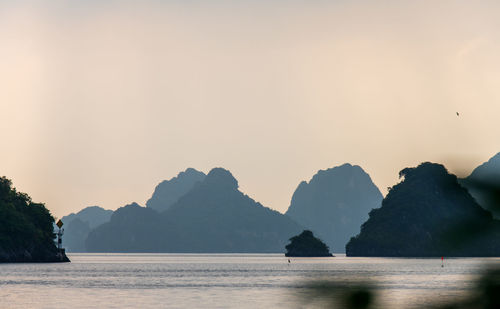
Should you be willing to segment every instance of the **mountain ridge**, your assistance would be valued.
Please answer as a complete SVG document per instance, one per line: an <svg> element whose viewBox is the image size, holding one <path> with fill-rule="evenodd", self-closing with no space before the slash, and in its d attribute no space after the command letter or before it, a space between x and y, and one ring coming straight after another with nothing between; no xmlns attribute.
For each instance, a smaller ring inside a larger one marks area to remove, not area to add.
<svg viewBox="0 0 500 309"><path fill-rule="evenodd" d="M86 252L85 241L91 230L104 223L109 221L114 211L104 209L98 206L89 206L84 208L76 213L72 213L61 218L64 225L64 234L62 243L68 252Z"/></svg>
<svg viewBox="0 0 500 309"><path fill-rule="evenodd" d="M177 200L191 190L194 185L205 178L205 174L193 168L187 168L185 171L181 172L176 176L168 180L165 180L161 182L156 186L152 196L146 203L146 207L152 208L160 212L164 211L171 207Z"/></svg>
<svg viewBox="0 0 500 309"><path fill-rule="evenodd" d="M289 218L260 204L238 190L238 182L229 171L221 168L214 168L208 173L203 181L196 183L190 191L181 197L168 209L160 213L151 208L137 205L129 205L114 213L110 221L93 230L87 239L87 249L92 252L163 252L204 253L272 253L283 252L287 240L302 230L301 226ZM124 242L113 239L113 234L116 238L120 237Z"/></svg>

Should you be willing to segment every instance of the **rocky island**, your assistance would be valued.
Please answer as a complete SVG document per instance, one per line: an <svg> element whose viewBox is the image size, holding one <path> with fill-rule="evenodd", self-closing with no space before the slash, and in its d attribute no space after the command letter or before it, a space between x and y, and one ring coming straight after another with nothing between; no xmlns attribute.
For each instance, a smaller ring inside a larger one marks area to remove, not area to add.
<svg viewBox="0 0 500 309"><path fill-rule="evenodd" d="M10 180L4 177L0 177L0 263L25 262L70 262L64 252L60 252L57 248L54 241L54 233L53 229L54 219L50 213L42 203L34 203L27 194L18 192L13 188Z"/></svg>
<svg viewBox="0 0 500 309"><path fill-rule="evenodd" d="M369 215L369 219L362 225L360 234L352 238L346 246L346 256L420 257L439 257L443 256L466 257L477 257L500 256L500 221L494 220L490 212L480 207L467 190L459 184L455 175L449 174L443 165L426 162L414 168L404 168L399 175L402 181L390 189L380 208L372 210Z"/></svg>
<svg viewBox="0 0 500 309"><path fill-rule="evenodd" d="M326 245L319 239L315 237L312 232L308 230L304 230L300 235L295 236L290 239L290 243L285 247L287 251L284 256L291 257L328 257L332 256L327 245Z"/></svg>

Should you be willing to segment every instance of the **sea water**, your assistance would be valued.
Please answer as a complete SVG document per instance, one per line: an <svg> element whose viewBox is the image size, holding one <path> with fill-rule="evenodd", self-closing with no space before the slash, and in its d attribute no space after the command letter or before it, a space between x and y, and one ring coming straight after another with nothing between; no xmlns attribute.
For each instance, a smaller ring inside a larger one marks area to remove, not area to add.
<svg viewBox="0 0 500 309"><path fill-rule="evenodd" d="M281 254L69 254L72 263L42 264L0 264L0 308L312 308L325 306L324 302L309 295L310 291L306 287L315 282L334 282L338 285L368 283L375 288L377 305L382 308L423 308L432 304L439 304L465 297L471 290L476 279L488 265L500 264L500 258L470 258L444 259L444 268L440 259L362 258L340 256L329 258L292 258L288 259Z"/></svg>

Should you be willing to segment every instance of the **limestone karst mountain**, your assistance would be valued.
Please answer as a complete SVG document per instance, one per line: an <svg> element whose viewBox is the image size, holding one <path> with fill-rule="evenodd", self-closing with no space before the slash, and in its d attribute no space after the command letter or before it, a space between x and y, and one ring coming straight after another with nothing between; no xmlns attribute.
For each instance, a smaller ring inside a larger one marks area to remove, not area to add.
<svg viewBox="0 0 500 309"><path fill-rule="evenodd" d="M318 171L309 182L301 182L293 195L290 206L286 214L303 226L312 231L323 241L327 244L332 252L345 252L345 246L349 239L359 233L360 227L368 218L368 213L374 208L380 207L383 196L373 182L368 174L358 165L345 164L330 169Z"/></svg>
<svg viewBox="0 0 500 309"><path fill-rule="evenodd" d="M196 183L201 181L205 178L205 174L192 168L188 168L183 172L179 173L176 177L174 177L169 180L165 180L157 185L151 198L146 202L146 206L154 209L160 212L167 210L169 208L190 190L191 190Z"/></svg>
<svg viewBox="0 0 500 309"><path fill-rule="evenodd" d="M113 211L104 209L98 206L89 206L76 213L72 213L61 218L61 220L64 224L64 228L63 245L68 252L86 252L85 241L90 231L100 225L110 220Z"/></svg>
<svg viewBox="0 0 500 309"><path fill-rule="evenodd" d="M126 206L116 211L109 222L102 225L91 232L86 243L87 249L92 252L237 252L256 253L283 252L288 239L304 229L289 218L256 202L238 190L238 182L229 171L216 167L200 182L196 183L192 189L183 196L168 209L160 213L151 208L141 207L136 204Z"/></svg>
<svg viewBox="0 0 500 309"><path fill-rule="evenodd" d="M414 168L405 168L400 173L402 181L391 188L388 194L384 199L381 207L370 212L369 218L362 226L360 234L350 240L346 247L346 255L351 256L389 256L412 257L469 256L500 256L500 222L493 219L491 213L480 207L464 187L458 184L456 176L448 173L443 165L426 162Z"/></svg>
<svg viewBox="0 0 500 309"><path fill-rule="evenodd" d="M496 219L500 219L500 153L497 154L473 170L471 174L467 177L458 181L467 188L470 193L482 207L490 211Z"/></svg>

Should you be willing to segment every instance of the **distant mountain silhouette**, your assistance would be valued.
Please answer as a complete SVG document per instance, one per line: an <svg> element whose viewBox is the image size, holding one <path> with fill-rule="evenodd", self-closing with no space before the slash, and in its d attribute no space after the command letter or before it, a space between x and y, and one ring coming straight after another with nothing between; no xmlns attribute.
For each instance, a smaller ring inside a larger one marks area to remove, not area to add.
<svg viewBox="0 0 500 309"><path fill-rule="evenodd" d="M169 226L163 226L158 212L150 208L142 207L136 203L132 203L116 210L111 217L110 221L103 224L90 232L86 241L86 247L88 252L163 252L162 247L165 239L170 236L163 234L166 232L174 233L176 231L168 231Z"/></svg>
<svg viewBox="0 0 500 309"><path fill-rule="evenodd" d="M467 188L470 193L482 207L492 212L492 213L496 219L500 219L500 153L498 153L486 162L476 168L467 178L459 180L462 185Z"/></svg>
<svg viewBox="0 0 500 309"><path fill-rule="evenodd" d="M63 226L64 230L64 234L62 238L62 244L67 252L86 252L85 241L91 229L87 221L83 221L79 218L75 218L68 223Z"/></svg>
<svg viewBox="0 0 500 309"><path fill-rule="evenodd" d="M369 212L374 208L380 207L383 196L374 184L369 176L361 167L345 164L331 169L318 171L308 183L304 181L300 183L293 195L290 206L286 214L305 227L311 230L330 247L332 252L345 252L345 246L349 239L359 233L361 224L367 220Z"/></svg>
<svg viewBox="0 0 500 309"><path fill-rule="evenodd" d="M362 225L360 234L350 240L346 247L346 255L351 256L402 256L406 257L473 256L500 256L500 222L492 219L491 213L480 207L466 190L458 184L456 176L448 173L443 165L426 162L415 168L406 168L399 173L403 181L392 187L379 208L371 211L367 222Z"/></svg>
<svg viewBox="0 0 500 309"><path fill-rule="evenodd" d="M98 206L90 206L83 209L76 213L72 213L61 218L61 221L66 225L77 218L84 222L87 222L90 228L92 229L104 223L109 221L113 211L104 209Z"/></svg>
<svg viewBox="0 0 500 309"><path fill-rule="evenodd" d="M191 245L183 245L184 250L188 250L193 244L197 251L206 252L282 252L288 239L302 230L300 226L292 220L276 211L272 210L261 205L239 191L237 181L230 172L221 168L214 168L207 176L205 180L194 187L189 193L184 196L167 212L162 215L171 222L176 222L182 226L182 230L190 237Z"/></svg>
<svg viewBox="0 0 500 309"><path fill-rule="evenodd" d="M160 212L167 210L194 186L198 182L203 181L206 175L192 168L189 168L185 171L180 173L175 177L169 180L166 180L160 183L156 188L151 198L147 201L146 206L154 209Z"/></svg>
<svg viewBox="0 0 500 309"><path fill-rule="evenodd" d="M135 204L121 208L114 213L110 221L92 231L87 239L87 249L92 252L198 252L202 253L233 252L247 253L252 252L283 252L288 239L304 229L286 216L261 205L239 191L237 182L230 172L221 168L214 168L202 181L198 183L167 210L159 213L152 209L141 207Z"/></svg>
<svg viewBox="0 0 500 309"><path fill-rule="evenodd" d="M64 224L63 245L68 252L86 252L85 241L89 232L96 227L104 223L109 221L113 212L112 210L106 210L97 206L91 206L83 209L77 213L72 213L61 218L61 220Z"/></svg>
<svg viewBox="0 0 500 309"><path fill-rule="evenodd" d="M286 245L286 250L285 256L290 257L327 257L332 256L327 245L326 245L319 239L315 237L312 232L308 230L304 230L300 235L295 236L290 239L290 244Z"/></svg>

